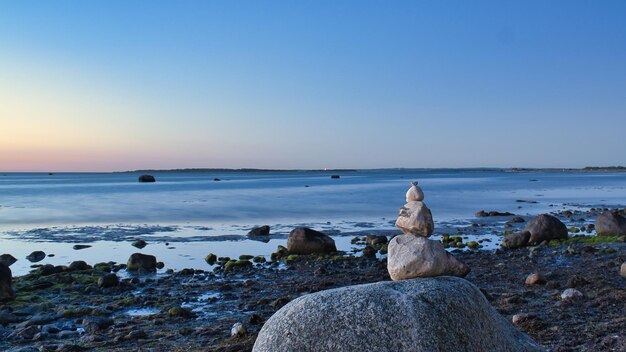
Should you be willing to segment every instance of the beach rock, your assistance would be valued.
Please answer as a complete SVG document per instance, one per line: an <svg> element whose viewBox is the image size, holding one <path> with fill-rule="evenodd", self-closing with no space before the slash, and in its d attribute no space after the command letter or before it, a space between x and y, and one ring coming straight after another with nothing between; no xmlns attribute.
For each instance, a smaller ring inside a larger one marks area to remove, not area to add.
<svg viewBox="0 0 626 352"><path fill-rule="evenodd" d="M335 242L332 238L325 234L306 227L298 227L291 231L288 237L287 248L289 253L296 254L326 253L337 252Z"/></svg>
<svg viewBox="0 0 626 352"><path fill-rule="evenodd" d="M231 327L231 337L235 338L238 337L244 336L246 334L246 330L242 323L238 323L240 322L236 323Z"/></svg>
<svg viewBox="0 0 626 352"><path fill-rule="evenodd" d="M410 188L409 189L406 194L406 203L412 202L415 201L422 201L424 200L424 196L423 192L419 186L417 186L417 183L412 183Z"/></svg>
<svg viewBox="0 0 626 352"><path fill-rule="evenodd" d="M73 261L68 267L68 268L70 271L74 271L87 270L93 268L84 261Z"/></svg>
<svg viewBox="0 0 626 352"><path fill-rule="evenodd" d="M622 264L620 268L620 275L625 278L626 278L626 262L622 263Z"/></svg>
<svg viewBox="0 0 626 352"><path fill-rule="evenodd" d="M333 179L340 179L340 175L331 175L330 178Z"/></svg>
<svg viewBox="0 0 626 352"><path fill-rule="evenodd" d="M491 306L477 287L463 279L452 277L433 278L357 285L322 291L297 298L276 312L263 326L253 347L253 352L312 351L461 351L544 351L542 347L516 329Z"/></svg>
<svg viewBox="0 0 626 352"><path fill-rule="evenodd" d="M474 215L477 217L486 217L505 216L510 216L515 215L509 212L503 212L493 211L487 212L483 210L481 210Z"/></svg>
<svg viewBox="0 0 626 352"><path fill-rule="evenodd" d="M540 274L536 273L532 273L528 275L525 281L525 284L530 286L535 285L545 284L546 282L545 280Z"/></svg>
<svg viewBox="0 0 626 352"><path fill-rule="evenodd" d="M562 292L561 295L561 299L564 301L574 301L579 299L583 297L583 293L578 290L574 288L568 288Z"/></svg>
<svg viewBox="0 0 626 352"><path fill-rule="evenodd" d="M254 228L248 232L247 236L251 237L262 236L269 236L270 234L270 227L267 225L263 225L265 226L262 226Z"/></svg>
<svg viewBox="0 0 626 352"><path fill-rule="evenodd" d="M156 265L157 261L155 256L138 253L133 253L130 257L127 263L127 270L136 271L136 270L151 271L156 271Z"/></svg>
<svg viewBox="0 0 626 352"><path fill-rule="evenodd" d="M0 264L0 302L15 299L15 294L13 290L12 283L12 273L9 267L3 264Z"/></svg>
<svg viewBox="0 0 626 352"><path fill-rule="evenodd" d="M87 332L96 333L109 327L114 324L114 320L111 318L103 316L93 316L91 317L87 317L82 320L82 324Z"/></svg>
<svg viewBox="0 0 626 352"><path fill-rule="evenodd" d="M90 246L92 245L77 244L73 246L73 249L76 250L80 250L88 248L92 247Z"/></svg>
<svg viewBox="0 0 626 352"><path fill-rule="evenodd" d="M509 220L513 223L522 223L526 221L521 217L519 216L516 216L510 219L512 220Z"/></svg>
<svg viewBox="0 0 626 352"><path fill-rule="evenodd" d="M17 261L17 259L10 254L3 254L1 255L0 256L0 264L4 264L5 266L9 267Z"/></svg>
<svg viewBox="0 0 626 352"><path fill-rule="evenodd" d="M387 263L388 271L392 280L400 280L421 277L429 277L449 275L463 277L469 273L470 269L463 263L456 259L453 255L446 251L443 245L440 241L428 240L427 238L410 235L395 236L389 243Z"/></svg>
<svg viewBox="0 0 626 352"><path fill-rule="evenodd" d="M597 235L607 235L622 236L626 235L626 218L619 214L615 212L606 212L599 215L596 219L595 224L595 228Z"/></svg>
<svg viewBox="0 0 626 352"><path fill-rule="evenodd" d="M366 244L374 246L375 245L380 245L388 243L388 238L384 235L367 235L366 238Z"/></svg>
<svg viewBox="0 0 626 352"><path fill-rule="evenodd" d="M148 183L157 181L156 180L155 177L151 175L141 175L140 177L139 175L138 181L144 183L148 182Z"/></svg>
<svg viewBox="0 0 626 352"><path fill-rule="evenodd" d="M38 262L42 260L46 257L46 254L42 251L34 251L25 258L31 262Z"/></svg>
<svg viewBox="0 0 626 352"><path fill-rule="evenodd" d="M430 209L421 201L414 201L406 203L400 210L395 224L404 234L412 234L418 236L428 237L434 232L434 225Z"/></svg>
<svg viewBox="0 0 626 352"><path fill-rule="evenodd" d="M119 279L116 274L112 273L103 276L98 279L98 287L104 288L108 288L118 286L119 282Z"/></svg>
<svg viewBox="0 0 626 352"><path fill-rule="evenodd" d="M142 239L137 239L139 240L134 241L131 245L139 249L141 249L147 246L147 245L146 241Z"/></svg>
<svg viewBox="0 0 626 352"><path fill-rule="evenodd" d="M377 251L373 246L367 245L363 250L363 257L368 258L375 258L376 256Z"/></svg>
<svg viewBox="0 0 626 352"><path fill-rule="evenodd" d="M523 247L527 245L532 234L528 231L522 231L516 233L505 235L502 241L502 247L509 249L514 249Z"/></svg>
<svg viewBox="0 0 626 352"><path fill-rule="evenodd" d="M566 239L568 232L566 226L559 220L551 215L541 214L529 221L525 228L525 230L530 232L531 235L528 243L535 244L540 243L547 240L547 241L555 239Z"/></svg>

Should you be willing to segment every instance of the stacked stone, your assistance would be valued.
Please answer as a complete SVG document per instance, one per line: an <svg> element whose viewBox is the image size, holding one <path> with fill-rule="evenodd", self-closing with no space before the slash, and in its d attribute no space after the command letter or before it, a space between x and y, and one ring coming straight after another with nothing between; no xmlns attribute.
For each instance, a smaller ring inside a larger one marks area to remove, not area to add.
<svg viewBox="0 0 626 352"><path fill-rule="evenodd" d="M388 270L392 280L398 280L425 277L445 276L450 275L463 277L469 273L469 268L446 251L441 241L428 240L434 230L434 225L430 209L425 205L423 192L416 182L412 182L410 189L406 192L406 203L400 210L396 225L404 234L393 238L390 242L388 248Z"/></svg>

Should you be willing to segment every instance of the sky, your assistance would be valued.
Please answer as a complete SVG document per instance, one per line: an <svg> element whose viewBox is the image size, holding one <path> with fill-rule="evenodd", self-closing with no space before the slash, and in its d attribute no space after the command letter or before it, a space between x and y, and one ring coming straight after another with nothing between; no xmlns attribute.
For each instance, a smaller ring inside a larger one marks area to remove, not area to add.
<svg viewBox="0 0 626 352"><path fill-rule="evenodd" d="M0 0L0 171L109 171L182 168L278 168L295 169L416 167L570 167L626 165L626 1L294 1L12 1Z"/></svg>

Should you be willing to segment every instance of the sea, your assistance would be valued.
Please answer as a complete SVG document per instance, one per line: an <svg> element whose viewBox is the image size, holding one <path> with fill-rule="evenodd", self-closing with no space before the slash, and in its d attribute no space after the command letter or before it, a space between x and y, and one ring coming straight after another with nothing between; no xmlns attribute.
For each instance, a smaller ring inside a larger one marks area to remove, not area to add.
<svg viewBox="0 0 626 352"><path fill-rule="evenodd" d="M331 234L340 250L352 250L352 237L369 233L398 233L394 223L411 181L418 181L425 194L425 202L432 212L435 222L435 234L440 235L439 229L472 225L478 210L509 212L523 216L568 209L588 209L594 207L623 207L626 203L626 173L544 170L523 172L495 169L384 169L380 170L306 171L266 171L254 170L232 171L157 171L149 173L157 178L155 183L139 183L139 172L101 173L0 173L0 254L8 253L19 259L11 268L15 276L29 272L33 264L24 258L33 251L42 249L48 256L38 264L66 265L75 260L84 260L91 264L112 261L124 263L133 252L153 254L166 265L163 270L188 268L211 269L203 258L209 253L235 258L242 254L269 256L280 245L286 245L287 235L294 227L306 226ZM268 240L260 241L245 236L250 229L262 225L269 225L272 232ZM130 244L137 239L144 239L149 245L139 250ZM74 250L76 244L90 245L86 249Z"/></svg>

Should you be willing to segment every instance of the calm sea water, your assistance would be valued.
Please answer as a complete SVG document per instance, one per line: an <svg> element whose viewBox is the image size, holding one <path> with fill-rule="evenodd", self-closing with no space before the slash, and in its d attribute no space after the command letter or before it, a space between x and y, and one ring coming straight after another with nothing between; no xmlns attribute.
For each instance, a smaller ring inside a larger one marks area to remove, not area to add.
<svg viewBox="0 0 626 352"><path fill-rule="evenodd" d="M240 172L154 173L157 183L138 183L135 173L93 174L59 174L19 173L0 174L0 253L11 253L20 260L11 267L14 272L25 273L31 264L23 258L37 248L56 255L40 263L66 264L79 258L91 262L112 260L122 262L136 250L129 242L140 237L152 243L141 252L154 254L171 268L202 267L204 256L211 251L220 255L237 256L244 253L266 255L285 242L285 235L296 225L307 225L336 234L354 231L392 230L397 211L404 203L404 195L411 180L418 180L437 224L468 224L479 209L507 211L522 215L530 215L566 207L621 206L626 203L626 173L568 173L546 172L516 173L467 170L372 170L352 172L338 172L340 179L330 179L331 172ZM269 224L277 235L268 243L248 240L244 237L250 227ZM349 248L349 238L337 235L338 247ZM71 250L74 243L87 243L94 247L79 251ZM537 201L537 203L520 203L515 200Z"/></svg>

